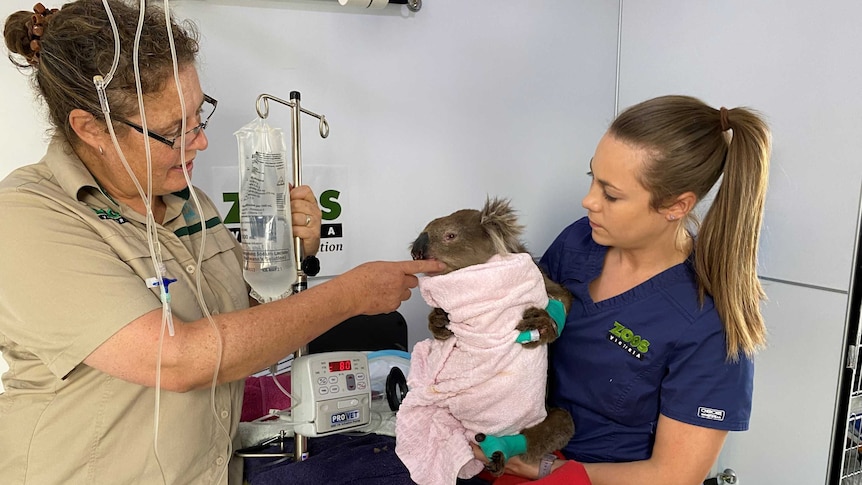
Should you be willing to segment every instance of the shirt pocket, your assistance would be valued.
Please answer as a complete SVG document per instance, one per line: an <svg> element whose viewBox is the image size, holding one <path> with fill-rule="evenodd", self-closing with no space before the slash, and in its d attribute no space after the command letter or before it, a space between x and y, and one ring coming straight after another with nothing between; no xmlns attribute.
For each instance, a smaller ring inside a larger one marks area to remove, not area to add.
<svg viewBox="0 0 862 485"><path fill-rule="evenodd" d="M123 262L131 268L131 270L143 280L155 276L155 269L153 261L153 255L157 248L151 248L146 240L130 234L119 234L110 238L109 243L114 251ZM159 250L162 261L166 267L175 260L175 256L163 246Z"/></svg>
<svg viewBox="0 0 862 485"><path fill-rule="evenodd" d="M217 296L219 311L226 312L248 307L248 290L237 254L237 241L231 232L223 225L218 225L208 231L202 262L203 276Z"/></svg>
<svg viewBox="0 0 862 485"><path fill-rule="evenodd" d="M648 428L654 429L660 410L660 397L661 382L664 374L663 365L646 361L639 361L632 357L624 364L626 369L620 370L616 377L609 375L609 382L608 391L604 397L609 413L620 424L641 429ZM622 379L618 376L628 376Z"/></svg>

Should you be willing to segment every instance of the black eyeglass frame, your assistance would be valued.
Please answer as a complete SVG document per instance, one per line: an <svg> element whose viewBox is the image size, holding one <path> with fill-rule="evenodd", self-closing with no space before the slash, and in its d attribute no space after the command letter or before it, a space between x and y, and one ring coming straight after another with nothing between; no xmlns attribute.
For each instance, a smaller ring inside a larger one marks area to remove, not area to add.
<svg viewBox="0 0 862 485"><path fill-rule="evenodd" d="M187 131L185 134L186 138L191 134L197 136L201 130L205 130L210 120L217 108L218 101L204 93L203 97L203 101L212 105L213 109L209 114L206 119L196 126ZM176 136L172 140L151 131L146 131L147 136L168 146L174 149L180 149L180 146L174 146L177 141L181 139L182 135ZM115 118L114 121L118 121L132 128L138 132L144 135L144 130L142 126L120 118Z"/></svg>

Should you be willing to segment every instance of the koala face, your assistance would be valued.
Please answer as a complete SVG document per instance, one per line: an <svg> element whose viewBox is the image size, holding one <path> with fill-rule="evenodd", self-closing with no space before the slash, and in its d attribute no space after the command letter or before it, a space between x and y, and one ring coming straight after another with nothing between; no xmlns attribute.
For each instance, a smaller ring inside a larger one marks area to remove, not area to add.
<svg viewBox="0 0 862 485"><path fill-rule="evenodd" d="M435 274L443 274L472 265L486 263L493 255L526 251L519 239L523 227L518 225L513 211L506 200L488 200L482 210L463 209L444 217L435 219L428 224L411 246L412 259L435 259L446 264L446 270Z"/></svg>
<svg viewBox="0 0 862 485"><path fill-rule="evenodd" d="M435 259L445 264L447 269L437 274L443 274L472 265L485 263L492 256L496 253L492 240L485 232L480 223L480 214L478 210L470 210L466 209L457 211L449 216L438 218L429 223L412 245L411 253L414 259Z"/></svg>

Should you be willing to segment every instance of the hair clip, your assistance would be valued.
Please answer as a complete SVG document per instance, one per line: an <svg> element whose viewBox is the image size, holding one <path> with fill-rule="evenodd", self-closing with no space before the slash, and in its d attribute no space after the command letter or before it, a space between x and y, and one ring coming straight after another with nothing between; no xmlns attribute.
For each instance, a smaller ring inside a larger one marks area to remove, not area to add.
<svg viewBox="0 0 862 485"><path fill-rule="evenodd" d="M33 7L34 14L26 25L28 29L28 34L30 38L30 48L34 53L34 57L37 61L41 51L40 38L44 33L44 24L48 16L58 11L58 9L47 9L42 3L38 3Z"/></svg>

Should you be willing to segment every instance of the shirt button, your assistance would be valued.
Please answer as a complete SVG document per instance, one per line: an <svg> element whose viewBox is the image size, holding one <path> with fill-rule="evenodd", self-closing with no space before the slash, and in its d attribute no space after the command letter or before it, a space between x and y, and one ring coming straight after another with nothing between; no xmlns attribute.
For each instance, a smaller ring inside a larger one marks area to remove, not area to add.
<svg viewBox="0 0 862 485"><path fill-rule="evenodd" d="M221 416L223 419L227 419L229 416L229 412L226 410L222 410L221 412Z"/></svg>
<svg viewBox="0 0 862 485"><path fill-rule="evenodd" d="M190 264L185 267L186 272L190 274L194 273L195 269L195 266L191 264Z"/></svg>
<svg viewBox="0 0 862 485"><path fill-rule="evenodd" d="M221 456L216 459L216 463L218 466L222 466L226 460Z"/></svg>

